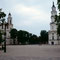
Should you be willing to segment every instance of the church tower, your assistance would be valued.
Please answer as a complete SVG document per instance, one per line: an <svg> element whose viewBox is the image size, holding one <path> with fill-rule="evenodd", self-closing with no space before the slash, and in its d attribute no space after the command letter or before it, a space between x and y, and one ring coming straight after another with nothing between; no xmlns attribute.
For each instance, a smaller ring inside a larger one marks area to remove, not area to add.
<svg viewBox="0 0 60 60"><path fill-rule="evenodd" d="M7 20L9 21L7 21L9 25L12 24L12 20L11 13L9 13L8 16Z"/></svg>
<svg viewBox="0 0 60 60"><path fill-rule="evenodd" d="M0 22L0 28L1 32L5 32L5 24L7 24L6 27L6 44L10 44L11 42L10 33L11 29L13 29L12 19L11 14L10 12L8 15L7 21L4 21L6 22L2 25ZM2 36L3 40L4 38L4 33Z"/></svg>
<svg viewBox="0 0 60 60"><path fill-rule="evenodd" d="M11 13L8 14L7 22L9 26L8 25L10 31L13 27L12 20L12 18Z"/></svg>
<svg viewBox="0 0 60 60"><path fill-rule="evenodd" d="M10 12L8 15L7 21L8 25L6 29L6 44L10 44L11 41L10 36L10 32L13 27L11 14Z"/></svg>
<svg viewBox="0 0 60 60"><path fill-rule="evenodd" d="M53 2L51 14L51 19L50 26L50 30L48 34L49 36L49 44L55 44L53 45L58 44L57 31L57 26L55 20L55 15L57 15L56 6L55 8L54 2Z"/></svg>

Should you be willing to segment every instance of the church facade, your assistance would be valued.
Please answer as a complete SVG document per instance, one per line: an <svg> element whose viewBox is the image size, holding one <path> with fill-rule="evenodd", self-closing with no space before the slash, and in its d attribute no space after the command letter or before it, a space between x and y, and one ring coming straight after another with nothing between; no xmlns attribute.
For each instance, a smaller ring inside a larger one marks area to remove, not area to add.
<svg viewBox="0 0 60 60"><path fill-rule="evenodd" d="M11 13L8 14L7 23L5 20L4 24L1 24L0 22L0 29L2 32L2 34L5 30L5 24L7 24L6 29L6 44L10 44L11 42L10 35L10 31L13 27L12 20ZM2 36L4 40L4 33Z"/></svg>
<svg viewBox="0 0 60 60"><path fill-rule="evenodd" d="M58 35L57 32L57 26L55 20L55 15L57 15L56 6L55 8L54 2L53 2L51 14L51 20L50 25L50 29L48 33L49 39L48 43L51 45L56 45L60 44L60 40Z"/></svg>

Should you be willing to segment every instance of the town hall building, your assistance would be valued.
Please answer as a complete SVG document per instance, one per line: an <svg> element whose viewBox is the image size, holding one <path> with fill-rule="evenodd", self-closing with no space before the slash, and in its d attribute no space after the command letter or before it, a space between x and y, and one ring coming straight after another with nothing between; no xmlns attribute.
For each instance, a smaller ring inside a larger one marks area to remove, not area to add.
<svg viewBox="0 0 60 60"><path fill-rule="evenodd" d="M54 2L53 2L51 14L51 20L50 25L50 29L48 33L49 39L48 44L52 45L56 45L60 44L60 40L58 35L57 32L57 26L55 20L55 15L57 15L56 6L55 8Z"/></svg>

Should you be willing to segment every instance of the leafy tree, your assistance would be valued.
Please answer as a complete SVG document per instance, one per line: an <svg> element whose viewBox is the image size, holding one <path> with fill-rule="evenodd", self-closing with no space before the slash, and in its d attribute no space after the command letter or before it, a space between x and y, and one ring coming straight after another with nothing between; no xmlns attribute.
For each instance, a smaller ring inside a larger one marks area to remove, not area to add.
<svg viewBox="0 0 60 60"><path fill-rule="evenodd" d="M18 30L17 37L18 44L21 43L21 45L24 41L23 40L23 31L21 29L19 32Z"/></svg>
<svg viewBox="0 0 60 60"><path fill-rule="evenodd" d="M17 33L17 39L18 45L21 41L22 35L21 36L22 32L22 31L19 30Z"/></svg>
<svg viewBox="0 0 60 60"><path fill-rule="evenodd" d="M57 23L56 22L57 26L57 32L59 36L60 34L60 0L57 0L57 3L59 11L59 15L57 15L55 16L55 20Z"/></svg>
<svg viewBox="0 0 60 60"><path fill-rule="evenodd" d="M25 41L25 45L27 41L28 44L28 36L29 38L28 33L27 31L23 31L23 37L24 39L23 40Z"/></svg>
<svg viewBox="0 0 60 60"><path fill-rule="evenodd" d="M47 32L44 30L42 30L40 34L41 36L41 41L40 39L41 43L46 44L44 43L48 43L48 32Z"/></svg>
<svg viewBox="0 0 60 60"><path fill-rule="evenodd" d="M29 33L29 44L31 44L32 40L32 33Z"/></svg>
<svg viewBox="0 0 60 60"><path fill-rule="evenodd" d="M11 29L10 34L10 35L13 40L13 44L15 44L16 39L17 35L17 31L14 27L14 29Z"/></svg>
<svg viewBox="0 0 60 60"><path fill-rule="evenodd" d="M19 30L17 34L17 38L18 44L21 43L22 44L26 44L26 42L28 42L29 37L29 33L27 31Z"/></svg>
<svg viewBox="0 0 60 60"><path fill-rule="evenodd" d="M38 42L37 35L33 35L32 38L32 43L34 44L38 44Z"/></svg>
<svg viewBox="0 0 60 60"><path fill-rule="evenodd" d="M6 15L3 11L2 13L2 9L0 9L0 19L4 18Z"/></svg>
<svg viewBox="0 0 60 60"><path fill-rule="evenodd" d="M38 44L42 44L41 43L42 39L41 41L41 36L39 36L38 39Z"/></svg>
<svg viewBox="0 0 60 60"><path fill-rule="evenodd" d="M2 13L2 9L0 9L0 21L2 26L3 24L5 19L4 19L6 15L3 11ZM0 30L0 44L2 41L2 34Z"/></svg>
<svg viewBox="0 0 60 60"><path fill-rule="evenodd" d="M57 0L58 8L60 12L60 0Z"/></svg>
<svg viewBox="0 0 60 60"><path fill-rule="evenodd" d="M37 35L33 34L34 35L30 34L29 39L29 44L38 44L38 39Z"/></svg>
<svg viewBox="0 0 60 60"><path fill-rule="evenodd" d="M39 42L37 35L33 34L32 36L32 34L28 32L23 30L19 30L17 34L17 40L19 45L19 43L24 44L38 44Z"/></svg>

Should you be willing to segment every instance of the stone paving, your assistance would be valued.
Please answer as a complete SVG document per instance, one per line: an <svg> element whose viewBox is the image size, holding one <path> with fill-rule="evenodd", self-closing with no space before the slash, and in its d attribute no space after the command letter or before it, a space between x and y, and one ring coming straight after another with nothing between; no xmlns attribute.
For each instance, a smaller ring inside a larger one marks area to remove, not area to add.
<svg viewBox="0 0 60 60"><path fill-rule="evenodd" d="M60 60L60 45L23 45L25 46L21 45L22 46L17 45L19 46L7 46L7 52L5 53L2 51L0 51L0 60Z"/></svg>

